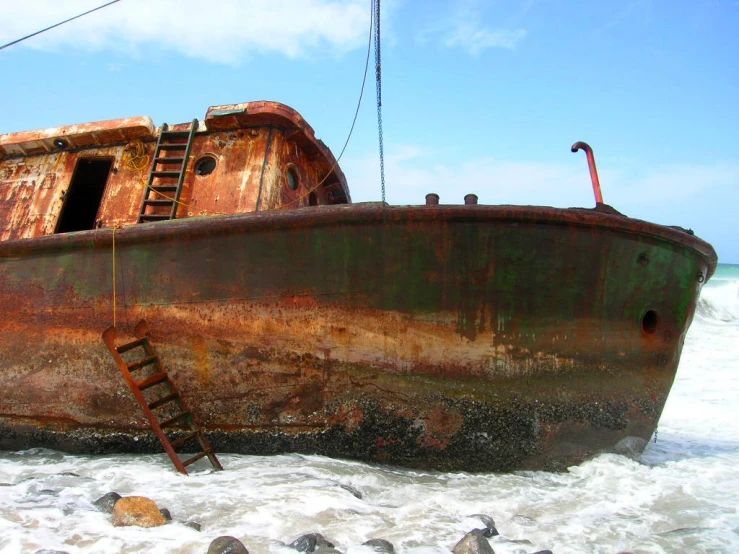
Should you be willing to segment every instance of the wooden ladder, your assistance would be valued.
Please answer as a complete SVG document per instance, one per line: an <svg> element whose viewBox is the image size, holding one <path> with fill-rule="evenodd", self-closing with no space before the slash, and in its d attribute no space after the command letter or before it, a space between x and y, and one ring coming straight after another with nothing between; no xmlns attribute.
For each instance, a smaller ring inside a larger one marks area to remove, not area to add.
<svg viewBox="0 0 739 554"><path fill-rule="evenodd" d="M152 161L149 177L137 223L175 219L194 135L198 127L198 120L194 118L188 131L170 131L167 124L163 123ZM170 208L163 212L161 208Z"/></svg>
<svg viewBox="0 0 739 554"><path fill-rule="evenodd" d="M219 470L223 468L208 442L196 425L191 413L180 396L148 339L150 329L145 321L141 320L135 327L135 336L139 338L132 342L116 347L115 342L118 333L114 326L107 327L102 336L103 340L140 405L153 430L178 471L187 474L187 466L207 456L214 468ZM183 461L176 452L176 448L192 441L196 438L202 451ZM186 434L175 440L170 441L163 430L172 427L184 427L188 430ZM136 349L143 350L143 356L132 362L128 362L120 355ZM138 381L131 373L149 368L149 375ZM147 399L144 394L146 390L157 386L158 396ZM158 417L153 410L167 410ZM160 422L160 417L167 418Z"/></svg>

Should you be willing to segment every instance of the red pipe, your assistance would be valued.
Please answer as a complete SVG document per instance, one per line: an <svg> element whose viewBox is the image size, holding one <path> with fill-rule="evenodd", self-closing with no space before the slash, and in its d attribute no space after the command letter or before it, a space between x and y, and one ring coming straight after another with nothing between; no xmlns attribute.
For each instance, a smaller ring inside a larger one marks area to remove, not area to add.
<svg viewBox="0 0 739 554"><path fill-rule="evenodd" d="M574 153L581 149L585 151L587 158L596 204L602 204L603 200L596 166L592 149L586 142L578 141L572 145L571 150Z"/></svg>

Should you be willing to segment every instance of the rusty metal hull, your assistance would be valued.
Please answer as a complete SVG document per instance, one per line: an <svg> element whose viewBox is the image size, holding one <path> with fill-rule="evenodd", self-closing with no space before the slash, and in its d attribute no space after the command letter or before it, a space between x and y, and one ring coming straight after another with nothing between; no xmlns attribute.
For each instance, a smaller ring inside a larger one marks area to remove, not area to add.
<svg viewBox="0 0 739 554"><path fill-rule="evenodd" d="M113 320L114 272L117 327L124 336L144 317L153 329L151 337L171 375L217 451L267 454L290 451L441 470L506 471L523 468L560 470L600 451L640 452L655 429L673 380L702 282L714 271L717 256L708 244L682 231L598 211L506 206L392 207L360 204L165 222L116 230L105 229L0 243L0 449L46 446L74 452L156 451L160 449L99 336Z"/></svg>

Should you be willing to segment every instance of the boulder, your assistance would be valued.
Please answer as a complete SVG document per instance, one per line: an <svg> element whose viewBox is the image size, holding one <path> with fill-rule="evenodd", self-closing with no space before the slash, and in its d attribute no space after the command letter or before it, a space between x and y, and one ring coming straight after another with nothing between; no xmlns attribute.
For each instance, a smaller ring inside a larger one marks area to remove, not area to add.
<svg viewBox="0 0 739 554"><path fill-rule="evenodd" d="M466 534L454 547L452 550L453 554L494 554L494 551L481 530L476 529Z"/></svg>
<svg viewBox="0 0 739 554"><path fill-rule="evenodd" d="M300 537L288 545L290 547L295 549L300 552L313 553L317 549L322 547L333 548L334 544L329 541L319 533L314 533L310 534L307 534Z"/></svg>
<svg viewBox="0 0 739 554"><path fill-rule="evenodd" d="M69 554L68 552L64 551L42 549L37 551L33 554Z"/></svg>
<svg viewBox="0 0 739 554"><path fill-rule="evenodd" d="M248 551L241 541L231 536L220 536L212 541L208 549L207 554L249 554Z"/></svg>
<svg viewBox="0 0 739 554"><path fill-rule="evenodd" d="M112 514L114 506L118 500L122 499L121 495L116 492L110 492L94 501L93 504L99 511L106 513Z"/></svg>
<svg viewBox="0 0 739 554"><path fill-rule="evenodd" d="M394 554L394 548L393 544L386 540L382 539L370 539L362 544L366 546L370 546L373 550L379 554Z"/></svg>
<svg viewBox="0 0 739 554"><path fill-rule="evenodd" d="M121 498L114 506L112 522L114 526L128 526L151 527L160 526L166 524L166 520L160 511L155 502L145 497L133 496Z"/></svg>
<svg viewBox="0 0 739 554"><path fill-rule="evenodd" d="M170 511L166 508L162 508L161 507L160 512L167 522L172 521L172 517Z"/></svg>
<svg viewBox="0 0 739 554"><path fill-rule="evenodd" d="M316 549L314 554L344 554L334 548L325 546L321 546L317 550Z"/></svg>

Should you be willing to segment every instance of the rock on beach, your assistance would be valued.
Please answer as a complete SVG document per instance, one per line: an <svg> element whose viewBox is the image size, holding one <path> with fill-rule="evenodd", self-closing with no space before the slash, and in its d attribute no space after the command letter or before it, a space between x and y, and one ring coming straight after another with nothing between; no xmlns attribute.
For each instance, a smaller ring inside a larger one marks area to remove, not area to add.
<svg viewBox="0 0 739 554"><path fill-rule="evenodd" d="M220 536L212 541L208 549L207 554L250 554L241 541L231 536Z"/></svg>
<svg viewBox="0 0 739 554"><path fill-rule="evenodd" d="M452 549L453 554L495 554L493 549L481 530L476 529L466 534Z"/></svg>
<svg viewBox="0 0 739 554"><path fill-rule="evenodd" d="M128 526L151 527L160 526L166 524L167 522L155 502L145 497L133 496L124 497L117 501L113 509L113 515L112 522L114 526Z"/></svg>

